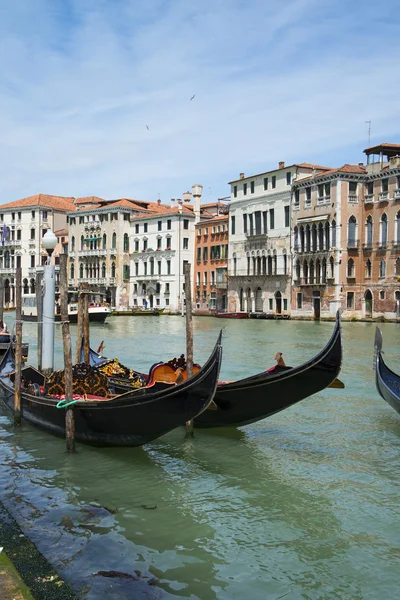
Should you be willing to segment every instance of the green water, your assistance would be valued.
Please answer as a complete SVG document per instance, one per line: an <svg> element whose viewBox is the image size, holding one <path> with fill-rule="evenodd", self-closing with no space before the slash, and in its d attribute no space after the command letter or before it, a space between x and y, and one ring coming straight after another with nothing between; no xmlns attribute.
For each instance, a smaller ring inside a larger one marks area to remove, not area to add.
<svg viewBox="0 0 400 600"><path fill-rule="evenodd" d="M343 327L344 359L341 377L347 388L326 390L273 417L240 430L198 431L194 440L185 441L180 429L140 449L98 449L82 446L74 457L64 453L64 442L27 425L15 431L8 411L0 404L0 496L24 529L83 599L184 598L208 600L277 599L393 599L398 597L399 540L398 495L400 435L400 416L376 394L372 365L374 325L347 322ZM334 323L254 321L225 321L209 318L195 319L195 359L202 363L213 347L220 325L225 325L222 379L238 378L271 367L275 353L281 349L288 364L295 365L314 355L328 340ZM105 355L117 356L124 363L144 371L154 362L184 352L184 321L180 316L155 318L113 317L107 325L91 327L93 348L105 339ZM399 325L382 325L387 362L400 373ZM24 335L30 343L31 359L36 357L36 325L24 323ZM114 570L132 574L137 580L107 578L94 574ZM57 365L61 365L61 339L57 328Z"/></svg>

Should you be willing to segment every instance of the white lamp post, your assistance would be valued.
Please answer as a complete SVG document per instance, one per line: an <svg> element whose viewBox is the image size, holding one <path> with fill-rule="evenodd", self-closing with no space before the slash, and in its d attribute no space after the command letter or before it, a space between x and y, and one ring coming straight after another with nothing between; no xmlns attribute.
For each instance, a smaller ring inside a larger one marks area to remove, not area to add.
<svg viewBox="0 0 400 600"><path fill-rule="evenodd" d="M44 270L44 279L43 312L42 319L43 323L42 330L42 372L49 374L53 371L54 365L54 328L55 306L55 266L51 264L51 256L57 244L57 238L51 230L47 230L42 239L42 245L48 253L48 258Z"/></svg>

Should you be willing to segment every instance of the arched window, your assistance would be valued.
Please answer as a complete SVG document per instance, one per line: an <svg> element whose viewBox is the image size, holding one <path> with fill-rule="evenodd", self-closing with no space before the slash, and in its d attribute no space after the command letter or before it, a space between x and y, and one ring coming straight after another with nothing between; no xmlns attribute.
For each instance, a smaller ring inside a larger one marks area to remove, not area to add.
<svg viewBox="0 0 400 600"><path fill-rule="evenodd" d="M321 281L321 264L319 259L317 259L315 265L315 281L318 285Z"/></svg>
<svg viewBox="0 0 400 600"><path fill-rule="evenodd" d="M71 251L75 251L75 236L72 236L71 241Z"/></svg>
<svg viewBox="0 0 400 600"><path fill-rule="evenodd" d="M277 256L275 251L274 250L273 261L273 274L276 275L277 273Z"/></svg>
<svg viewBox="0 0 400 600"><path fill-rule="evenodd" d="M368 215L367 220L366 218L365 233L366 247L370 248L372 247L373 239L373 220L371 215Z"/></svg>
<svg viewBox="0 0 400 600"><path fill-rule="evenodd" d="M301 276L301 268L300 261L297 261L296 264L296 279L299 280Z"/></svg>
<svg viewBox="0 0 400 600"><path fill-rule="evenodd" d="M395 275L400 276L400 258L399 256L396 260L395 265Z"/></svg>
<svg viewBox="0 0 400 600"><path fill-rule="evenodd" d="M105 232L102 237L102 249L105 250L107 246L107 236Z"/></svg>
<svg viewBox="0 0 400 600"><path fill-rule="evenodd" d="M310 226L308 225L306 225L305 235L306 239L306 252L310 252L311 248L311 233Z"/></svg>
<svg viewBox="0 0 400 600"><path fill-rule="evenodd" d="M268 275L272 275L272 257L269 255L267 259L268 271Z"/></svg>
<svg viewBox="0 0 400 600"><path fill-rule="evenodd" d="M257 275L261 275L261 258L259 255L257 258Z"/></svg>
<svg viewBox="0 0 400 600"><path fill-rule="evenodd" d="M254 256L252 257L253 269L253 275L256 275L256 257Z"/></svg>
<svg viewBox="0 0 400 600"><path fill-rule="evenodd" d="M313 260L311 260L309 266L309 283L313 284L314 282L314 264Z"/></svg>
<svg viewBox="0 0 400 600"><path fill-rule="evenodd" d="M320 223L318 227L318 247L319 251L323 251L324 247L324 228L322 223Z"/></svg>
<svg viewBox="0 0 400 600"><path fill-rule="evenodd" d="M150 275L154 275L154 259L152 256L150 259Z"/></svg>
<svg viewBox="0 0 400 600"><path fill-rule="evenodd" d="M125 264L123 266L123 280L129 280L130 276L130 269L129 265Z"/></svg>
<svg viewBox="0 0 400 600"><path fill-rule="evenodd" d="M29 294L29 288L28 279L25 278L23 281L23 293L25 294Z"/></svg>
<svg viewBox="0 0 400 600"><path fill-rule="evenodd" d="M103 261L102 266L102 278L104 279L106 276L106 265Z"/></svg>
<svg viewBox="0 0 400 600"><path fill-rule="evenodd" d="M85 242L83 234L80 239L80 249L83 250L84 250L85 246Z"/></svg>
<svg viewBox="0 0 400 600"><path fill-rule="evenodd" d="M81 262L79 272L80 274L79 275L81 280L84 276L84 267L82 263Z"/></svg>
<svg viewBox="0 0 400 600"><path fill-rule="evenodd" d="M305 250L305 235L304 228L302 225L300 228L300 246L301 252L304 252Z"/></svg>
<svg viewBox="0 0 400 600"><path fill-rule="evenodd" d="M70 279L73 280L75 275L75 272L74 263L71 263L70 268Z"/></svg>
<svg viewBox="0 0 400 600"><path fill-rule="evenodd" d="M400 243L400 211L399 211L396 216L395 221L395 241L398 246Z"/></svg>
<svg viewBox="0 0 400 600"><path fill-rule="evenodd" d="M250 275L251 259L249 255L247 257L247 275Z"/></svg>
<svg viewBox="0 0 400 600"><path fill-rule="evenodd" d="M357 222L356 218L352 215L349 219L348 224L348 241L347 245L352 248L356 247L357 243Z"/></svg>
<svg viewBox="0 0 400 600"><path fill-rule="evenodd" d="M299 251L299 231L297 225L294 229L294 241L293 243L294 247L294 251L297 252Z"/></svg>
<svg viewBox="0 0 400 600"><path fill-rule="evenodd" d="M283 271L286 276L287 272L287 266L288 262L287 261L287 256L285 248L283 251Z"/></svg>
<svg viewBox="0 0 400 600"><path fill-rule="evenodd" d="M306 259L303 264L303 273L304 283L307 284L308 282L308 264Z"/></svg>
<svg viewBox="0 0 400 600"><path fill-rule="evenodd" d="M10 268L10 254L8 250L7 250L4 255L4 266L6 269Z"/></svg>
<svg viewBox="0 0 400 600"><path fill-rule="evenodd" d="M35 292L35 279L31 278L30 283L30 288L31 294L34 294Z"/></svg>
<svg viewBox="0 0 400 600"><path fill-rule="evenodd" d="M325 258L324 258L322 262L322 283L324 284L326 283L327 273L327 262Z"/></svg>
<svg viewBox="0 0 400 600"><path fill-rule="evenodd" d="M112 262L111 267L111 277L114 278L115 278L116 268L115 262Z"/></svg>
<svg viewBox="0 0 400 600"><path fill-rule="evenodd" d="M350 258L347 263L347 276L348 278L352 278L355 276L354 273L354 267L355 269L354 260L351 258Z"/></svg>
<svg viewBox="0 0 400 600"><path fill-rule="evenodd" d="M331 247L336 248L336 222L337 221L333 220L331 226ZM328 250L330 247L328 243L327 248Z"/></svg>
<svg viewBox="0 0 400 600"><path fill-rule="evenodd" d="M244 310L244 299L243 288L240 288L239 295L240 311L243 312Z"/></svg>
<svg viewBox="0 0 400 600"><path fill-rule="evenodd" d="M317 251L317 227L315 223L314 223L312 227L312 249L313 251Z"/></svg>
<svg viewBox="0 0 400 600"><path fill-rule="evenodd" d="M262 258L262 274L265 275L267 274L267 260L265 254Z"/></svg>
<svg viewBox="0 0 400 600"><path fill-rule="evenodd" d="M381 259L379 269L379 277L382 278L386 277L386 261L383 259Z"/></svg>
<svg viewBox="0 0 400 600"><path fill-rule="evenodd" d="M334 278L334 258L332 257L330 257L330 278Z"/></svg>
<svg viewBox="0 0 400 600"><path fill-rule="evenodd" d="M372 274L372 264L369 258L366 262L365 267L365 277L366 279L370 279Z"/></svg>
<svg viewBox="0 0 400 600"><path fill-rule="evenodd" d="M112 235L112 248L115 249L116 249L117 245L117 236L115 232Z"/></svg>
<svg viewBox="0 0 400 600"><path fill-rule="evenodd" d="M388 237L388 225L387 216L384 212L381 217L380 230L380 242L382 246L386 246L387 245Z"/></svg>
<svg viewBox="0 0 400 600"><path fill-rule="evenodd" d="M129 237L127 233L125 233L124 236L123 240L123 244L124 252L129 252Z"/></svg>

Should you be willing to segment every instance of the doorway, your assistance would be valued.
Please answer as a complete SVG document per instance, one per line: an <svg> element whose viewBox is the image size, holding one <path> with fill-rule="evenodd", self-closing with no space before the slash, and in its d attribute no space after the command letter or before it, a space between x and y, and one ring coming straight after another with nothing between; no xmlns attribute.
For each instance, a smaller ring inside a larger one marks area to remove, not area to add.
<svg viewBox="0 0 400 600"><path fill-rule="evenodd" d="M282 312L282 295L280 291L277 291L275 294L276 310L276 314L280 315Z"/></svg>
<svg viewBox="0 0 400 600"><path fill-rule="evenodd" d="M260 287L258 287L256 291L255 304L255 312L262 312L263 310L263 306L262 291Z"/></svg>
<svg viewBox="0 0 400 600"><path fill-rule="evenodd" d="M153 297L152 293L149 297L149 300L150 308L153 308Z"/></svg>
<svg viewBox="0 0 400 600"><path fill-rule="evenodd" d="M316 320L320 320L321 300L319 291L315 292L313 292L313 303L314 319Z"/></svg>
<svg viewBox="0 0 400 600"><path fill-rule="evenodd" d="M373 306L373 298L372 294L370 290L367 290L365 294L365 316L369 318L372 318Z"/></svg>

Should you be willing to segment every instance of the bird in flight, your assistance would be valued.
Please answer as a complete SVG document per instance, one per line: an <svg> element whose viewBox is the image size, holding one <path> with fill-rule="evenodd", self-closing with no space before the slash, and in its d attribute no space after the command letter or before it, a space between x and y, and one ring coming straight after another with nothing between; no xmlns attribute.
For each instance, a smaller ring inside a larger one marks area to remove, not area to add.
<svg viewBox="0 0 400 600"><path fill-rule="evenodd" d="M149 126L147 124L146 126L147 130L149 130Z"/></svg>
<svg viewBox="0 0 400 600"><path fill-rule="evenodd" d="M191 101L195 98L196 94L195 94L190 98L190 102Z"/></svg>

